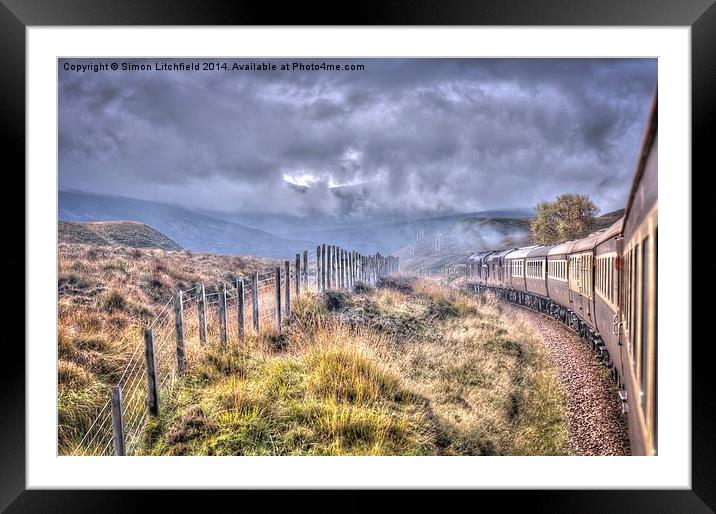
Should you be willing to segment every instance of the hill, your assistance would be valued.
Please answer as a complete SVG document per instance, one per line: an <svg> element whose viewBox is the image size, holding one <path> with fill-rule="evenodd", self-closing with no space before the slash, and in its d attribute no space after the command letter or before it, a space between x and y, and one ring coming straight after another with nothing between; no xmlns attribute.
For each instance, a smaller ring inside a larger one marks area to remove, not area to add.
<svg viewBox="0 0 716 514"><path fill-rule="evenodd" d="M180 245L160 232L145 224L131 221L101 222L71 222L59 221L58 226L58 239L59 243L76 244L91 244L101 246L123 246L137 248L153 248L165 250L183 250Z"/></svg>
<svg viewBox="0 0 716 514"><path fill-rule="evenodd" d="M476 219L497 218L509 224L515 219L525 216L525 210L503 210L499 211L486 211L438 216L400 219L395 218L337 222L332 226L325 226L317 229L307 228L305 224L299 227L292 228L291 233L294 237L322 242L333 242L347 248L355 248L365 253L371 253L380 252L386 254L393 254L402 248L415 242L418 237L426 238L442 232L449 231L454 224L466 219ZM280 234L279 229L274 230Z"/></svg>
<svg viewBox="0 0 716 514"><path fill-rule="evenodd" d="M123 197L77 192L59 191L59 221L88 222L125 220L142 223L153 227L184 248L195 251L234 255L253 255L277 258L285 258L293 256L299 250L315 246L314 242L281 237L237 223L215 218L177 206Z"/></svg>
<svg viewBox="0 0 716 514"><path fill-rule="evenodd" d="M620 209L618 210L612 211L595 218L594 222L593 231L602 230L608 228L625 215L625 209Z"/></svg>

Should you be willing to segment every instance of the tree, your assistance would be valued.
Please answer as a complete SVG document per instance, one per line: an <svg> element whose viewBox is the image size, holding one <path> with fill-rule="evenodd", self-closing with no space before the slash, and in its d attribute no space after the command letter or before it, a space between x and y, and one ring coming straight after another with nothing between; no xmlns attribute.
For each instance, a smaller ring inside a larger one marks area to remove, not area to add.
<svg viewBox="0 0 716 514"><path fill-rule="evenodd" d="M535 217L530 220L530 225L533 241L538 244L555 243L587 236L592 229L595 215L599 213L599 208L591 201L587 195L573 194L560 195L554 202L540 202L536 207Z"/></svg>

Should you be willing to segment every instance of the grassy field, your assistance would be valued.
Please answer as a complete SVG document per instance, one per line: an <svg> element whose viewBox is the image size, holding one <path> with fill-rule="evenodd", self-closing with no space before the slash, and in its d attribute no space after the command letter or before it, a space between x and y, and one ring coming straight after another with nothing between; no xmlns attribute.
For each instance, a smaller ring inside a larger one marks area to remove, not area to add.
<svg viewBox="0 0 716 514"><path fill-rule="evenodd" d="M142 340L142 330L154 317L171 296L175 287L186 288L201 280L210 287L222 280L229 280L252 271L269 269L276 261L244 257L235 257L162 250L61 243L58 247L58 427L59 453L66 454L71 452L96 415L98 407L107 402L109 387L117 382L133 351Z"/></svg>
<svg viewBox="0 0 716 514"><path fill-rule="evenodd" d="M308 292L293 300L293 315L282 332L248 336L242 343L230 336L228 349L220 349L210 329L210 344L193 355L186 374L161 395L161 416L151 420L135 452L153 455L520 455L569 453L563 392L547 354L529 328L516 324L501 312L499 304L426 281L391 278L376 288L359 285L355 294L332 292L320 295ZM107 398L109 386L115 384L141 339L141 329L151 321L176 287L186 288L201 280L210 285L274 265L273 261L169 251L59 244L58 430L60 454L70 453Z"/></svg>
<svg viewBox="0 0 716 514"><path fill-rule="evenodd" d="M161 417L151 420L139 454L165 455L557 455L569 453L565 407L559 381L546 352L527 327L515 324L502 313L499 305L424 281L388 279L377 289L362 287L353 295L336 292L319 295L307 292L295 304L291 321L282 334L247 338L243 345L231 345L226 351L212 344L163 400Z"/></svg>

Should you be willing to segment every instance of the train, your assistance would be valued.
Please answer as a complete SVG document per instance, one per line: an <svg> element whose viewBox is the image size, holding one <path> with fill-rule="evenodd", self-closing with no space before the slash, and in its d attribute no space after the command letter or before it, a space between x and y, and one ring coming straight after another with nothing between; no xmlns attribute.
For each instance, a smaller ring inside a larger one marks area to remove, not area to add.
<svg viewBox="0 0 716 514"><path fill-rule="evenodd" d="M554 317L579 334L608 368L617 384L623 412L628 418L630 446L632 455L658 455L657 346L658 156L657 95L655 91L652 101L623 218L607 228L593 233L584 238L553 244L484 251L471 255L467 260L467 286L476 292L493 291L498 297Z"/></svg>

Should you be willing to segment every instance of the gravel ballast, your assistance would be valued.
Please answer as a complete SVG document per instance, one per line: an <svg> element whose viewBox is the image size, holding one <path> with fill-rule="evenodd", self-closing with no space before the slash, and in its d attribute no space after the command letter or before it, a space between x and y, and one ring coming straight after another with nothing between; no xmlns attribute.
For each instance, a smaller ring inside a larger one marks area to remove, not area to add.
<svg viewBox="0 0 716 514"><path fill-rule="evenodd" d="M566 327L550 317L506 303L505 308L518 320L532 327L549 350L553 361L558 369L565 394L565 400L568 413L569 435L569 444L574 454L587 456L626 455L630 454L626 416L621 414L620 403L615 386L610 379L605 367L600 363L587 345L574 333Z"/></svg>

